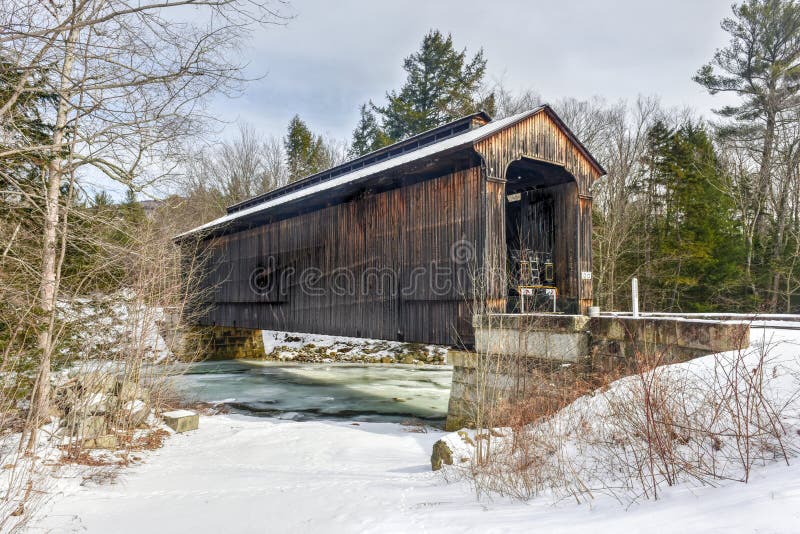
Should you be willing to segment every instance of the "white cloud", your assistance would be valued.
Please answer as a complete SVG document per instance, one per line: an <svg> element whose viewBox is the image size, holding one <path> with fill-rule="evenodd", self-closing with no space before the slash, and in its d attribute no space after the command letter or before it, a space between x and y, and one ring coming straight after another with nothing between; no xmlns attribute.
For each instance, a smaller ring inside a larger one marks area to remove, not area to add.
<svg viewBox="0 0 800 534"><path fill-rule="evenodd" d="M417 48L425 32L432 27L452 33L456 44L473 52L484 47L492 78L501 78L510 88L533 88L549 101L570 96L581 98L600 95L610 100L657 94L667 106L690 106L704 113L721 104L690 80L692 75L728 39L719 26L720 19L730 13L730 0L679 0L656 2L638 0L553 2L516 0L488 2L410 0L400 4L360 0L295 0L290 7L295 16L286 26L261 29L244 53L252 76L267 75L249 86L244 97L235 100L217 99L214 105L218 117L231 121L246 119L266 134L282 135L289 118L297 112L316 130L338 137L348 137L356 122L359 104L371 98L381 102L385 91L396 87L403 81L402 59Z"/></svg>

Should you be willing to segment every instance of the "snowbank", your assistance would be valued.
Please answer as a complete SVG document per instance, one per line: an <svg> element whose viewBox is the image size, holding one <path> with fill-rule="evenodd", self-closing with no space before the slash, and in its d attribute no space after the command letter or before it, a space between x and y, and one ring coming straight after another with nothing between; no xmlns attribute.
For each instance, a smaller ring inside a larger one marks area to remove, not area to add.
<svg viewBox="0 0 800 534"><path fill-rule="evenodd" d="M463 532L495 533L518 532L676 532L794 532L800 516L800 468L775 465L757 471L748 485L729 483L720 488L671 487L662 500L625 509L612 499L599 499L591 507L565 502L555 505L543 498L526 504L500 499L478 501L466 482L447 483L429 468L430 446L443 435L439 432L415 433L397 424L325 422L290 422L227 415L201 418L199 431L170 437L165 447L151 454L144 463L125 471L113 484L80 483L80 479L60 479L54 500L29 532L139 533L144 532L242 533Z"/></svg>
<svg viewBox="0 0 800 534"><path fill-rule="evenodd" d="M755 470L776 464L791 465L800 451L800 354L796 331L765 331L746 351L722 353L656 369L645 374L626 377L611 383L607 389L580 398L553 416L516 431L470 433L471 445L465 447L463 432L448 435L443 441L454 453L449 475L469 479L481 493L509 495L522 500L543 497L552 501L568 499L589 503L606 494L626 506L645 500L659 499L667 487L685 485L692 487L715 486L731 481L748 482Z"/></svg>
<svg viewBox="0 0 800 534"><path fill-rule="evenodd" d="M171 357L171 352L160 333L159 324L164 318L164 311L158 307L148 306L137 300L132 292L121 292L110 295L103 295L92 298L77 298L70 301L60 301L57 308L60 320L65 323L68 338L62 349L63 354L73 360L81 358L96 359L112 359L131 351L139 352L146 360L158 362Z"/></svg>

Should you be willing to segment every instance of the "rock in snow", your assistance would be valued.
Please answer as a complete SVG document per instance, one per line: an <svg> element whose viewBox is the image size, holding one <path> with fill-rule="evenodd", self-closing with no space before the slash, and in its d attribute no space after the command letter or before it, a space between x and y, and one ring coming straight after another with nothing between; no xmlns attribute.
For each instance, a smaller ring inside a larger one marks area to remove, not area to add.
<svg viewBox="0 0 800 534"><path fill-rule="evenodd" d="M434 443L431 458L431 466L434 471L440 470L444 464L449 465L453 465L453 456L452 451L445 440L441 439Z"/></svg>
<svg viewBox="0 0 800 534"><path fill-rule="evenodd" d="M199 425L199 416L197 413L187 410L176 410L174 411L166 412L162 414L165 423L173 430L177 433L185 432L198 429Z"/></svg>

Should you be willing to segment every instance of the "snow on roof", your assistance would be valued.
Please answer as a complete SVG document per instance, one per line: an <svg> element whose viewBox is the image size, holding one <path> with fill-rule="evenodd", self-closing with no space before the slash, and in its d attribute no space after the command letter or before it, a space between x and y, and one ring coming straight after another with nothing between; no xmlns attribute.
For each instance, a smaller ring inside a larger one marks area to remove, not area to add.
<svg viewBox="0 0 800 534"><path fill-rule="evenodd" d="M473 143L525 118L534 115L546 107L541 106L531 110L490 122L485 125L464 132L411 152L362 168L305 188L290 192L285 195L264 201L264 202L236 212L230 213L176 236L177 239L199 232L208 230L228 224L238 219L264 211L270 208L318 193L335 188L344 184L356 182L376 174L432 155L450 149Z"/></svg>

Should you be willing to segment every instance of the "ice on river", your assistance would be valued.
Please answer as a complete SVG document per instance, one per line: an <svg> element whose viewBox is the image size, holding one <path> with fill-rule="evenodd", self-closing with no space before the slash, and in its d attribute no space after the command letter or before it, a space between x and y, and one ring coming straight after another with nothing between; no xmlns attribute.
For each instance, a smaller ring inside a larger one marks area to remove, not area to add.
<svg viewBox="0 0 800 534"><path fill-rule="evenodd" d="M414 418L433 422L443 420L446 414L452 371L450 367L434 366L387 366L344 364L314 364L247 361L206 362L194 364L183 374L175 377L175 383L181 393L189 399L210 402L224 402L237 411L251 415L280 416L297 420L320 418L345 418L358 421L401 421Z"/></svg>

